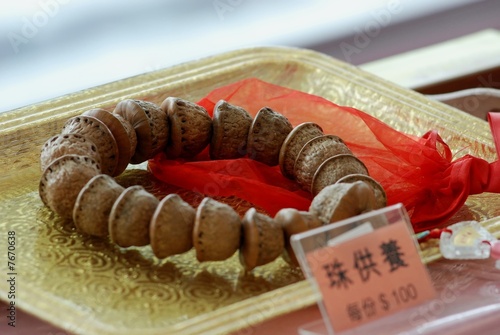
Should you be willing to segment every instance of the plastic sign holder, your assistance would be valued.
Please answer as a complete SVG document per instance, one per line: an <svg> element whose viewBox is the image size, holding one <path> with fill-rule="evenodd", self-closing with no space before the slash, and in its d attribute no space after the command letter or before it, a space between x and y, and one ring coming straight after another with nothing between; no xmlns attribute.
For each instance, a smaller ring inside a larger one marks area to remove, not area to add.
<svg viewBox="0 0 500 335"><path fill-rule="evenodd" d="M324 322L323 326L319 324L314 325L314 329L302 334L377 334L377 327L383 333L381 325L391 316L391 323L398 322L397 313L402 324L407 323L408 319L400 314L408 310L434 298L436 294L426 267L422 262L419 253L419 247L405 209L401 204L398 204L332 224L320 227L291 237L291 243L304 274L322 298L318 303Z"/></svg>

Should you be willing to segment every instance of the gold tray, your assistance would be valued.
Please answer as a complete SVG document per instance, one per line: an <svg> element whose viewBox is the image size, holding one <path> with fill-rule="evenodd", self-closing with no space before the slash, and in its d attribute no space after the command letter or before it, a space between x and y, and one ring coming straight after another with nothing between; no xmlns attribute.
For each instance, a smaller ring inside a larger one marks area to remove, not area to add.
<svg viewBox="0 0 500 335"><path fill-rule="evenodd" d="M51 136L59 132L65 120L88 109L98 107L109 109L125 98L145 99L159 103L168 96L179 96L194 102L216 87L252 76L270 82L322 96L342 105L354 106L381 119L395 128L416 135L421 135L428 130L436 128L458 156L470 153L492 162L496 155L487 123L438 102L430 101L420 94L394 85L349 65L312 51L288 48L254 48L231 52L130 78L5 113L0 114L0 154L3 172L0 178L0 237L4 246L8 231L15 231L17 239L16 254L17 290L16 306L72 333L91 334L219 334L238 330L251 331L252 326L264 320L314 304L317 298L299 270L291 268L281 259L247 274L242 272L235 257L225 262L198 264L192 252L160 261L153 256L149 247L122 250L104 241L82 236L76 233L71 223L59 221L41 202L37 190L40 175L38 162L40 146ZM500 197L492 193L469 197L467 203L449 222L470 219L482 220L500 216ZM435 245L424 246L422 258L427 262L440 257ZM496 235L500 232L500 220L494 219L484 224ZM128 171L128 178L144 183L144 171ZM0 297L7 300L8 282L0 280ZM162 187L151 181L146 187L153 189ZM7 273L7 260L3 258L2 265L3 273Z"/></svg>

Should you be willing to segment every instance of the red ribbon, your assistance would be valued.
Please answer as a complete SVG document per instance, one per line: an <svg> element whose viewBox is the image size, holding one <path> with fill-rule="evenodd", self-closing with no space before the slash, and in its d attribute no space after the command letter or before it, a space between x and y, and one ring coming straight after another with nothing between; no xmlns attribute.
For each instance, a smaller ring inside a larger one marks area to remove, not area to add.
<svg viewBox="0 0 500 335"><path fill-rule="evenodd" d="M500 193L500 160L490 163L478 158L467 155L455 163L455 168L460 170L469 171L469 182L470 186L469 195L484 193L482 192ZM488 112L488 120L497 152L497 158L500 158L500 113Z"/></svg>
<svg viewBox="0 0 500 335"><path fill-rule="evenodd" d="M361 159L368 168L370 175L380 182L387 192L388 204L403 203L409 213L415 232L431 229L443 223L461 208L469 195L490 192L500 193L500 161L489 163L483 159L467 155L454 161L451 150L435 131L430 131L420 138L399 132L377 119L354 108L340 106L320 97L253 79L246 79L214 90L199 102L211 114L215 103L222 99L246 109L253 116L262 106L268 106L285 115L294 126L307 121L318 123L327 134L335 134L342 138L357 157ZM167 183L213 196L219 195L226 196L236 195L267 211L272 216L281 208L290 207L307 209L312 197L297 188L296 184L282 176L277 167L272 167L247 159L219 161L210 161L206 151L197 157L197 161L185 162L167 160L162 153L149 162L149 168L156 177ZM500 114L489 113L489 119L497 150L500 151Z"/></svg>
<svg viewBox="0 0 500 335"><path fill-rule="evenodd" d="M500 113L489 112L487 115L494 141L498 157L500 160Z"/></svg>

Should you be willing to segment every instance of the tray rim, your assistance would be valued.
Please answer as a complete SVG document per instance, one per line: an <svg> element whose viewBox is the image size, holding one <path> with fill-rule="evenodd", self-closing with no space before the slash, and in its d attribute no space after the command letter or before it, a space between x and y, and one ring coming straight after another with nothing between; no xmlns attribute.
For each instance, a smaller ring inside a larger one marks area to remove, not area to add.
<svg viewBox="0 0 500 335"><path fill-rule="evenodd" d="M125 96L132 96L159 86L165 87L172 86L172 82L183 81L182 77L187 75L191 76L195 75L199 78L207 77L207 71L213 69L234 67L244 61L259 62L268 58L279 57L284 60L299 62L330 72L335 71L337 75L358 79L357 83L370 87L375 92L396 97L403 103L411 102L413 106L424 107L433 111L433 116L440 116L444 118L450 111L461 114L461 120L456 120L461 128L479 130L479 138L489 144L493 141L486 122L456 108L435 100L432 100L417 92L403 87L368 72L360 68L329 56L309 49L279 46L268 46L243 48L210 56L111 82L29 105L0 113L1 134L28 127L31 123L40 123L49 117L66 118L73 115L83 104L86 108L99 105L116 103ZM87 97L88 93L94 90L93 97ZM71 106L71 111L61 112ZM115 90L109 92L110 87Z"/></svg>
<svg viewBox="0 0 500 335"><path fill-rule="evenodd" d="M307 49L288 47L275 46L271 47L255 47L239 49L164 68L68 94L62 96L8 111L0 114L0 140L4 137L9 137L15 138L16 133L29 130L49 120L51 123L60 122L78 114L84 108L88 109L100 107L107 105L114 105L124 98L130 98L142 94L158 92L157 86L165 90L182 81L184 76L195 76L199 80L209 77L209 71L223 69L226 73L232 68L238 68L242 62L258 63L268 60L275 63L277 58L281 61L295 62L328 72L352 81L382 95L396 97L400 103L418 108L420 112L426 113L435 118L449 120L450 113L461 116L454 119L456 127L463 131L474 132L476 142L492 146L493 140L487 122L446 104L430 99L415 91L397 85L352 65L318 52ZM5 148L0 148L0 153L4 154L4 159L8 162L16 161L17 156L6 154ZM9 170L9 164L4 164L8 172Z"/></svg>
<svg viewBox="0 0 500 335"><path fill-rule="evenodd" d="M89 107L116 103L125 96L137 95L143 92L149 92L159 86L165 87L182 80L182 76L193 75L203 79L207 72L219 68L229 69L245 61L256 62L279 58L289 62L294 61L353 78L357 81L384 95L395 95L403 101L433 112L432 116L445 116L447 110L462 114L459 127L473 129L478 141L491 145L492 141L486 122L436 101L430 100L418 93L398 86L348 64L311 50L286 47L253 47L228 52L208 57L91 88L9 111L0 114L0 137L24 129L28 129L49 119L65 119L76 114L82 106ZM171 330L173 334L188 334L211 330L219 332L235 331L242 328L241 313L248 313L248 306L261 303L274 296L286 300L288 304L267 312L260 322L316 303L316 296L306 280L299 282L235 303L217 310L162 329L128 331L127 334L159 334ZM40 307L45 303L28 304L21 300L18 305L22 309L59 327L65 327L60 319ZM116 334L116 332L107 332L106 325L96 324L103 327L85 328L88 332L99 334ZM212 316L219 314L224 316L224 320L218 320ZM435 257L424 261L428 262L439 259L439 254ZM146 82L142 80L147 77L153 79ZM109 92L110 87L119 89ZM288 301L288 296L295 297ZM253 326L247 322L246 326ZM92 96L88 97L90 91Z"/></svg>

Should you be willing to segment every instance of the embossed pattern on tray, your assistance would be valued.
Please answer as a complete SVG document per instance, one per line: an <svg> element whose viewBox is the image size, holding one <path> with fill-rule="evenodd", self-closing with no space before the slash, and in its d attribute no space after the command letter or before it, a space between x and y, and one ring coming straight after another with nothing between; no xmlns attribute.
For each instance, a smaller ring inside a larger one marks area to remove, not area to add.
<svg viewBox="0 0 500 335"><path fill-rule="evenodd" d="M249 273L243 273L236 255L226 262L198 264L192 252L162 260L155 259L149 247L121 249L106 241L82 236L76 232L71 222L62 222L39 201L37 189L40 175L38 163L39 148L47 138L59 132L66 119L94 107L111 108L124 98L138 98L160 103L168 96L178 96L195 101L214 88L252 75L266 81L319 95L342 105L354 106L381 119L397 129L420 136L429 129L437 129L458 157L468 153L493 161L496 157L491 137L486 123L442 104L430 101L417 93L396 86L329 57L305 50L282 48L256 48L232 52L175 67L149 73L27 107L0 115L0 152L3 174L0 178L0 236L6 236L8 230L15 230L18 238L19 306L28 311L71 332L86 334L165 334L224 333L240 329L244 330L261 321L315 303L316 297L298 269L291 268L281 259ZM448 223L466 219L482 220L500 215L500 196L492 194L470 196L466 204ZM141 184L159 196L178 190L153 181L143 166L132 166L120 180L122 184ZM424 245L422 256L426 262L440 258L435 245ZM242 212L251 205L236 199L224 199ZM495 235L500 233L500 220L491 220L486 225ZM0 285L1 299L6 298L7 284L4 280Z"/></svg>

